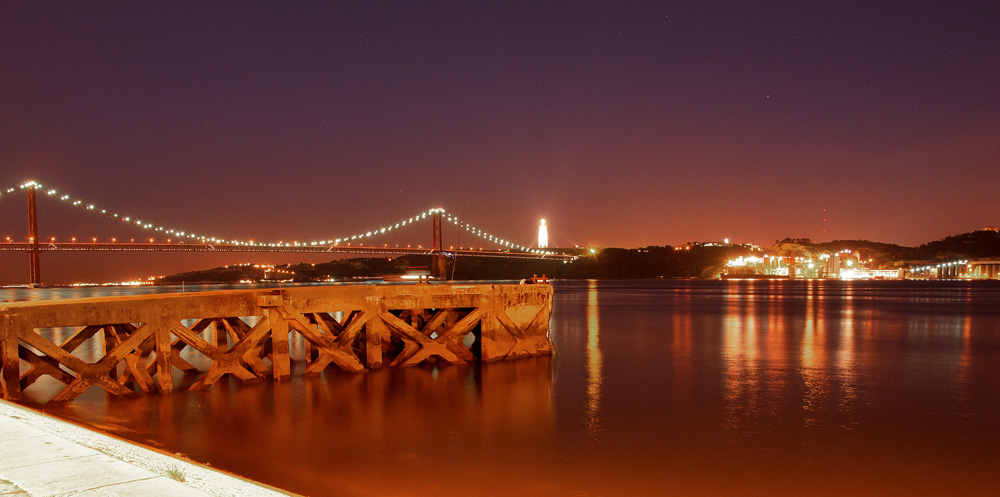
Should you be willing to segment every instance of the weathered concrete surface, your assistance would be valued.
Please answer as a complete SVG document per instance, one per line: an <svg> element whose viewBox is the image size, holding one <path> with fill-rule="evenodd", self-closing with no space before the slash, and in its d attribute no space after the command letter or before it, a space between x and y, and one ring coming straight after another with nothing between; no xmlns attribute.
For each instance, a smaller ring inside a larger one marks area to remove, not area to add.
<svg viewBox="0 0 1000 497"><path fill-rule="evenodd" d="M0 478L0 495L26 496L29 495L27 492L8 481Z"/></svg>
<svg viewBox="0 0 1000 497"><path fill-rule="evenodd" d="M63 496L132 496L136 495L178 497L215 496L254 496L265 497L294 495L169 455L133 444L74 425L1 400L0 401L0 495ZM183 483L166 475L168 469L175 469L185 478Z"/></svg>
<svg viewBox="0 0 1000 497"><path fill-rule="evenodd" d="M0 364L4 399L15 400L43 374L67 385L52 400L69 401L94 385L116 395L172 390L174 368L194 376L191 389L207 388L228 373L244 381L266 377L282 380L290 374L289 335L298 334L305 343L305 374L317 374L330 365L357 372L388 366L411 366L426 362L463 363L473 361L494 361L553 353L549 329L553 290L550 285L449 284L445 285L388 285L320 286L97 298L0 304ZM82 357L75 352L84 344L94 344L105 354L95 360ZM51 328L74 328L70 337L55 341L43 330ZM192 358L212 364L206 371L191 365Z"/></svg>

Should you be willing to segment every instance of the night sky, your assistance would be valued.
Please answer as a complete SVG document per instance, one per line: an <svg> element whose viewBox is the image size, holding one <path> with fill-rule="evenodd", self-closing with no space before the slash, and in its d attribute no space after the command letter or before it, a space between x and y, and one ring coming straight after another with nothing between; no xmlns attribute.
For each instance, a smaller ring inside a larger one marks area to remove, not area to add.
<svg viewBox="0 0 1000 497"><path fill-rule="evenodd" d="M31 179L166 225L232 238L329 238L380 225L439 205L502 237L532 244L540 217L548 220L551 244L634 247L727 239L770 245L779 238L862 239L912 245L1000 223L997 195L1000 153L1000 2L581 2L60 2L3 0L0 11L0 188Z"/></svg>

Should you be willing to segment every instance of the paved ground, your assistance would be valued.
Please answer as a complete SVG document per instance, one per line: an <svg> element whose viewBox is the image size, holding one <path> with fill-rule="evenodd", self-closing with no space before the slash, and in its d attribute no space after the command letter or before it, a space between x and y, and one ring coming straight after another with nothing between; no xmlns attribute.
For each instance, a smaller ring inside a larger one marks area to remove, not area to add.
<svg viewBox="0 0 1000 497"><path fill-rule="evenodd" d="M272 497L294 495L270 487L74 425L0 399L0 496L127 496L140 495L169 497L230 496Z"/></svg>

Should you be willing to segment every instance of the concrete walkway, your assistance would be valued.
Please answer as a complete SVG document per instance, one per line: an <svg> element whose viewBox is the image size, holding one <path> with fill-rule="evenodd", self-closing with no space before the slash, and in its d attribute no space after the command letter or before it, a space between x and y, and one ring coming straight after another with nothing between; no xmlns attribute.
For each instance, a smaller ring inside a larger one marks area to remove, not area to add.
<svg viewBox="0 0 1000 497"><path fill-rule="evenodd" d="M87 429L0 399L0 496L129 496L140 495L174 497L229 496L254 496L269 497L295 495L286 492Z"/></svg>

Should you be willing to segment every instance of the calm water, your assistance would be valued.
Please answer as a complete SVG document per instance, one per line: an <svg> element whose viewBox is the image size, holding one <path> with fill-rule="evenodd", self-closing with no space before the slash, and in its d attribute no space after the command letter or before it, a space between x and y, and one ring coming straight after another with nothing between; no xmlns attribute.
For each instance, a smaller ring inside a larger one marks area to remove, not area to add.
<svg viewBox="0 0 1000 497"><path fill-rule="evenodd" d="M1000 284L994 282L620 281L558 282L551 325L557 356L499 364L382 371L356 375L329 370L321 376L274 385L221 383L209 391L109 401L97 388L67 406L45 406L45 411L293 491L310 495L590 495L995 495L1000 481Z"/></svg>

